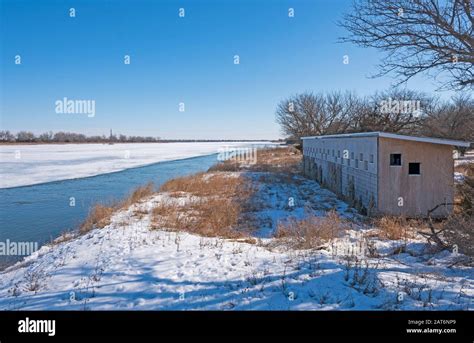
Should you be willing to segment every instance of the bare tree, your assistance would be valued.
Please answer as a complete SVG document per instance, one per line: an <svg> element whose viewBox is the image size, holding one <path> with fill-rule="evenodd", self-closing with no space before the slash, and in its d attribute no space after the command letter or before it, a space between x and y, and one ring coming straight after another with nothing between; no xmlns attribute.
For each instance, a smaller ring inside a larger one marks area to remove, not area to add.
<svg viewBox="0 0 474 343"><path fill-rule="evenodd" d="M280 102L277 107L276 114L276 120L280 125L283 133L293 138L299 138L303 136L343 133L349 128L349 119L356 114L360 106L359 99L353 94L348 92L346 93L335 92L326 94L322 93L317 94L307 92L295 95Z"/></svg>
<svg viewBox="0 0 474 343"><path fill-rule="evenodd" d="M15 136L8 130L4 130L0 131L0 141L5 142L14 142L15 140Z"/></svg>
<svg viewBox="0 0 474 343"><path fill-rule="evenodd" d="M277 108L276 115L277 121L281 126L283 133L293 138L299 138L304 136L376 131L411 134L419 133L420 124L428 111L436 104L434 99L420 92L395 88L387 91L378 92L371 96L362 98L350 92L342 93L338 92L330 93L305 93L293 96L280 102Z"/></svg>
<svg viewBox="0 0 474 343"><path fill-rule="evenodd" d="M342 38L342 42L351 42L363 47L372 47L388 53L381 64L378 76L393 73L398 77L401 84L419 73L429 73L436 78L444 75L449 76L443 81L438 79L444 89L468 89L474 87L474 40L473 27L474 17L472 0L356 0L350 12L344 18L340 25L347 29L350 33L347 37Z"/></svg>
<svg viewBox="0 0 474 343"><path fill-rule="evenodd" d="M19 142L32 142L36 139L35 135L31 132L27 131L21 131L17 133L17 136L16 141Z"/></svg>
<svg viewBox="0 0 474 343"><path fill-rule="evenodd" d="M351 122L351 130L355 132L360 132L379 131L406 134L414 134L419 133L420 124L428 112L431 112L433 107L436 103L435 99L428 96L421 92L410 90L396 88L381 92L378 92L373 95L362 100L363 106Z"/></svg>
<svg viewBox="0 0 474 343"><path fill-rule="evenodd" d="M474 99L470 96L466 94L462 94L454 96L451 101L441 103L429 113L423 122L422 129L423 134L441 138L458 139L468 141L474 141Z"/></svg>
<svg viewBox="0 0 474 343"><path fill-rule="evenodd" d="M46 132L40 135L39 134L38 140L42 142L51 142L53 140L53 136L54 136L52 131L48 131L50 132Z"/></svg>

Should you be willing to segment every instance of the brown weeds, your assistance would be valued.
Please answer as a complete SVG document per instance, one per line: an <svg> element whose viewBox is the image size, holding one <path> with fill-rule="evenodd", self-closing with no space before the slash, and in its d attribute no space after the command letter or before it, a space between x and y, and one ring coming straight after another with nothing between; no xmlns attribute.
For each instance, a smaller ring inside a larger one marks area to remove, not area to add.
<svg viewBox="0 0 474 343"><path fill-rule="evenodd" d="M243 170L248 171L269 172L280 173L287 173L291 174L300 172L300 167L302 156L300 151L292 147L279 147L275 148L261 149L257 150L256 160L254 164L247 164L246 161L241 162L231 159L217 164L209 169L209 171L239 171Z"/></svg>
<svg viewBox="0 0 474 343"><path fill-rule="evenodd" d="M308 249L317 248L327 242L340 236L347 227L347 225L339 216L336 211L332 210L327 213L325 217L319 217L312 214L306 215L303 219L299 219L292 217L285 221L279 223L275 235L275 237L289 244L291 247L299 249Z"/></svg>
<svg viewBox="0 0 474 343"><path fill-rule="evenodd" d="M115 206L105 206L101 204L96 204L91 210L88 216L80 226L79 231L82 235L83 234L95 228L102 228L110 224L112 216L116 209Z"/></svg>
<svg viewBox="0 0 474 343"><path fill-rule="evenodd" d="M416 225L412 225L414 221L410 221L403 217L383 216L385 217L377 218L374 221L374 225L378 230L378 237L383 239L396 240L406 240L410 238L413 238L414 234L412 227L421 226L421 221L416 223Z"/></svg>
<svg viewBox="0 0 474 343"><path fill-rule="evenodd" d="M111 218L114 213L122 209L126 209L132 205L140 203L144 199L150 196L154 193L154 187L153 183L148 183L147 185L138 187L127 197L123 200L118 202L113 202L110 204L97 204L92 207L87 218L82 223L79 227L79 233L83 234L95 228L103 228L111 223ZM135 215L143 216L144 214L142 210L135 210Z"/></svg>
<svg viewBox="0 0 474 343"><path fill-rule="evenodd" d="M165 183L159 190L164 192L179 193L184 192L190 194L195 198L189 199L189 204L180 207L175 201L161 201L152 211L152 218L153 228L166 228L178 231L185 231L211 237L217 237L236 238L243 237L248 233L248 229L243 223L244 209L254 191L247 180L243 176L217 172L219 173L202 173L171 180Z"/></svg>

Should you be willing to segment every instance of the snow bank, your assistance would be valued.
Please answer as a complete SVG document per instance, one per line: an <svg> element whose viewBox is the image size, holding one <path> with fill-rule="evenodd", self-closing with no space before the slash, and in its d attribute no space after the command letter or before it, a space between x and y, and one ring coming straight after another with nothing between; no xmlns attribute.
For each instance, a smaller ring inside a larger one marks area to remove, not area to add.
<svg viewBox="0 0 474 343"><path fill-rule="evenodd" d="M423 254L425 246L423 240L389 241L372 238L372 244L380 254L376 257L370 256L362 245L364 228L354 224L344 237L336 240L323 250L286 250L282 247L270 249L272 239L264 238L261 244L249 244L239 241L216 238L206 238L182 232L171 232L164 230L150 230L150 214L136 217L135 212L147 213L160 202L169 200L166 194L160 194L115 215L109 226L51 247L47 246L0 274L0 309L9 310L257 310L427 310L464 310L473 308L474 290L474 268L454 264L461 256L446 251L436 255ZM315 205L318 198L323 205L332 200L328 191L317 189L312 196ZM266 184L270 195L285 190L280 182L273 189ZM275 199L270 205L278 208L280 201ZM270 209L266 208L262 215L269 215ZM399 246L406 246L401 253Z"/></svg>

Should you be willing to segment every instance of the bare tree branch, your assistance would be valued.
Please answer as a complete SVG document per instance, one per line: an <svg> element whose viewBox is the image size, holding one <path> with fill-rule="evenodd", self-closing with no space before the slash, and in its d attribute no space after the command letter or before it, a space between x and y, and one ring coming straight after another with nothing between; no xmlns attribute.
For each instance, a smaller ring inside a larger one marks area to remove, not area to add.
<svg viewBox="0 0 474 343"><path fill-rule="evenodd" d="M441 89L474 89L474 40L472 11L473 5L472 0L356 0L351 11L345 15L340 25L348 30L349 35L341 39L342 42L351 42L363 47L372 47L387 53L380 66L379 73L375 77L392 73L399 79L399 84L406 82L417 74L432 72L434 78L440 77Z"/></svg>

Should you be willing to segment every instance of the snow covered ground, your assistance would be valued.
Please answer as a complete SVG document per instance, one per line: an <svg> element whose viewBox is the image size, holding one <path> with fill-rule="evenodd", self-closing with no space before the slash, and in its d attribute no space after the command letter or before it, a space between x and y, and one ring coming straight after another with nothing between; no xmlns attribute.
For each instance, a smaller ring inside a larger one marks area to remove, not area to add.
<svg viewBox="0 0 474 343"><path fill-rule="evenodd" d="M472 150L467 152L462 156L456 155L455 158L454 162L455 166L461 166L459 165L474 163L474 150L473 152Z"/></svg>
<svg viewBox="0 0 474 343"><path fill-rule="evenodd" d="M474 310L474 268L460 263L466 256L445 251L437 254L430 254L424 241L420 237L406 241L390 241L371 236L366 241L361 236L372 229L358 222L346 205L329 192L321 188L313 181L307 180L307 186L299 184L302 191L294 196L300 200L309 186L314 192L306 197L315 211L336 208L342 216L354 217L350 230L343 236L319 250L294 250L283 246L271 244L276 238L259 238L255 245L239 240L201 237L187 233L162 230L150 230L152 207L171 198L165 193L155 195L143 202L115 214L110 225L54 246L47 246L0 274L0 309L7 310L224 310L414 310ZM272 185L267 179L259 191L268 204L262 211L262 216L276 218L289 215L281 204L296 190L276 180ZM307 203L300 202L291 211L297 215Z"/></svg>
<svg viewBox="0 0 474 343"><path fill-rule="evenodd" d="M0 145L0 188L14 187L68 179L85 177L108 173L159 162L213 154L226 147L232 148L263 144L269 145L269 142L205 142L201 143L141 143L119 144L62 144L24 145Z"/></svg>
<svg viewBox="0 0 474 343"><path fill-rule="evenodd" d="M454 179L456 183L460 183L464 182L465 178L464 174L463 174L459 172L454 172Z"/></svg>

